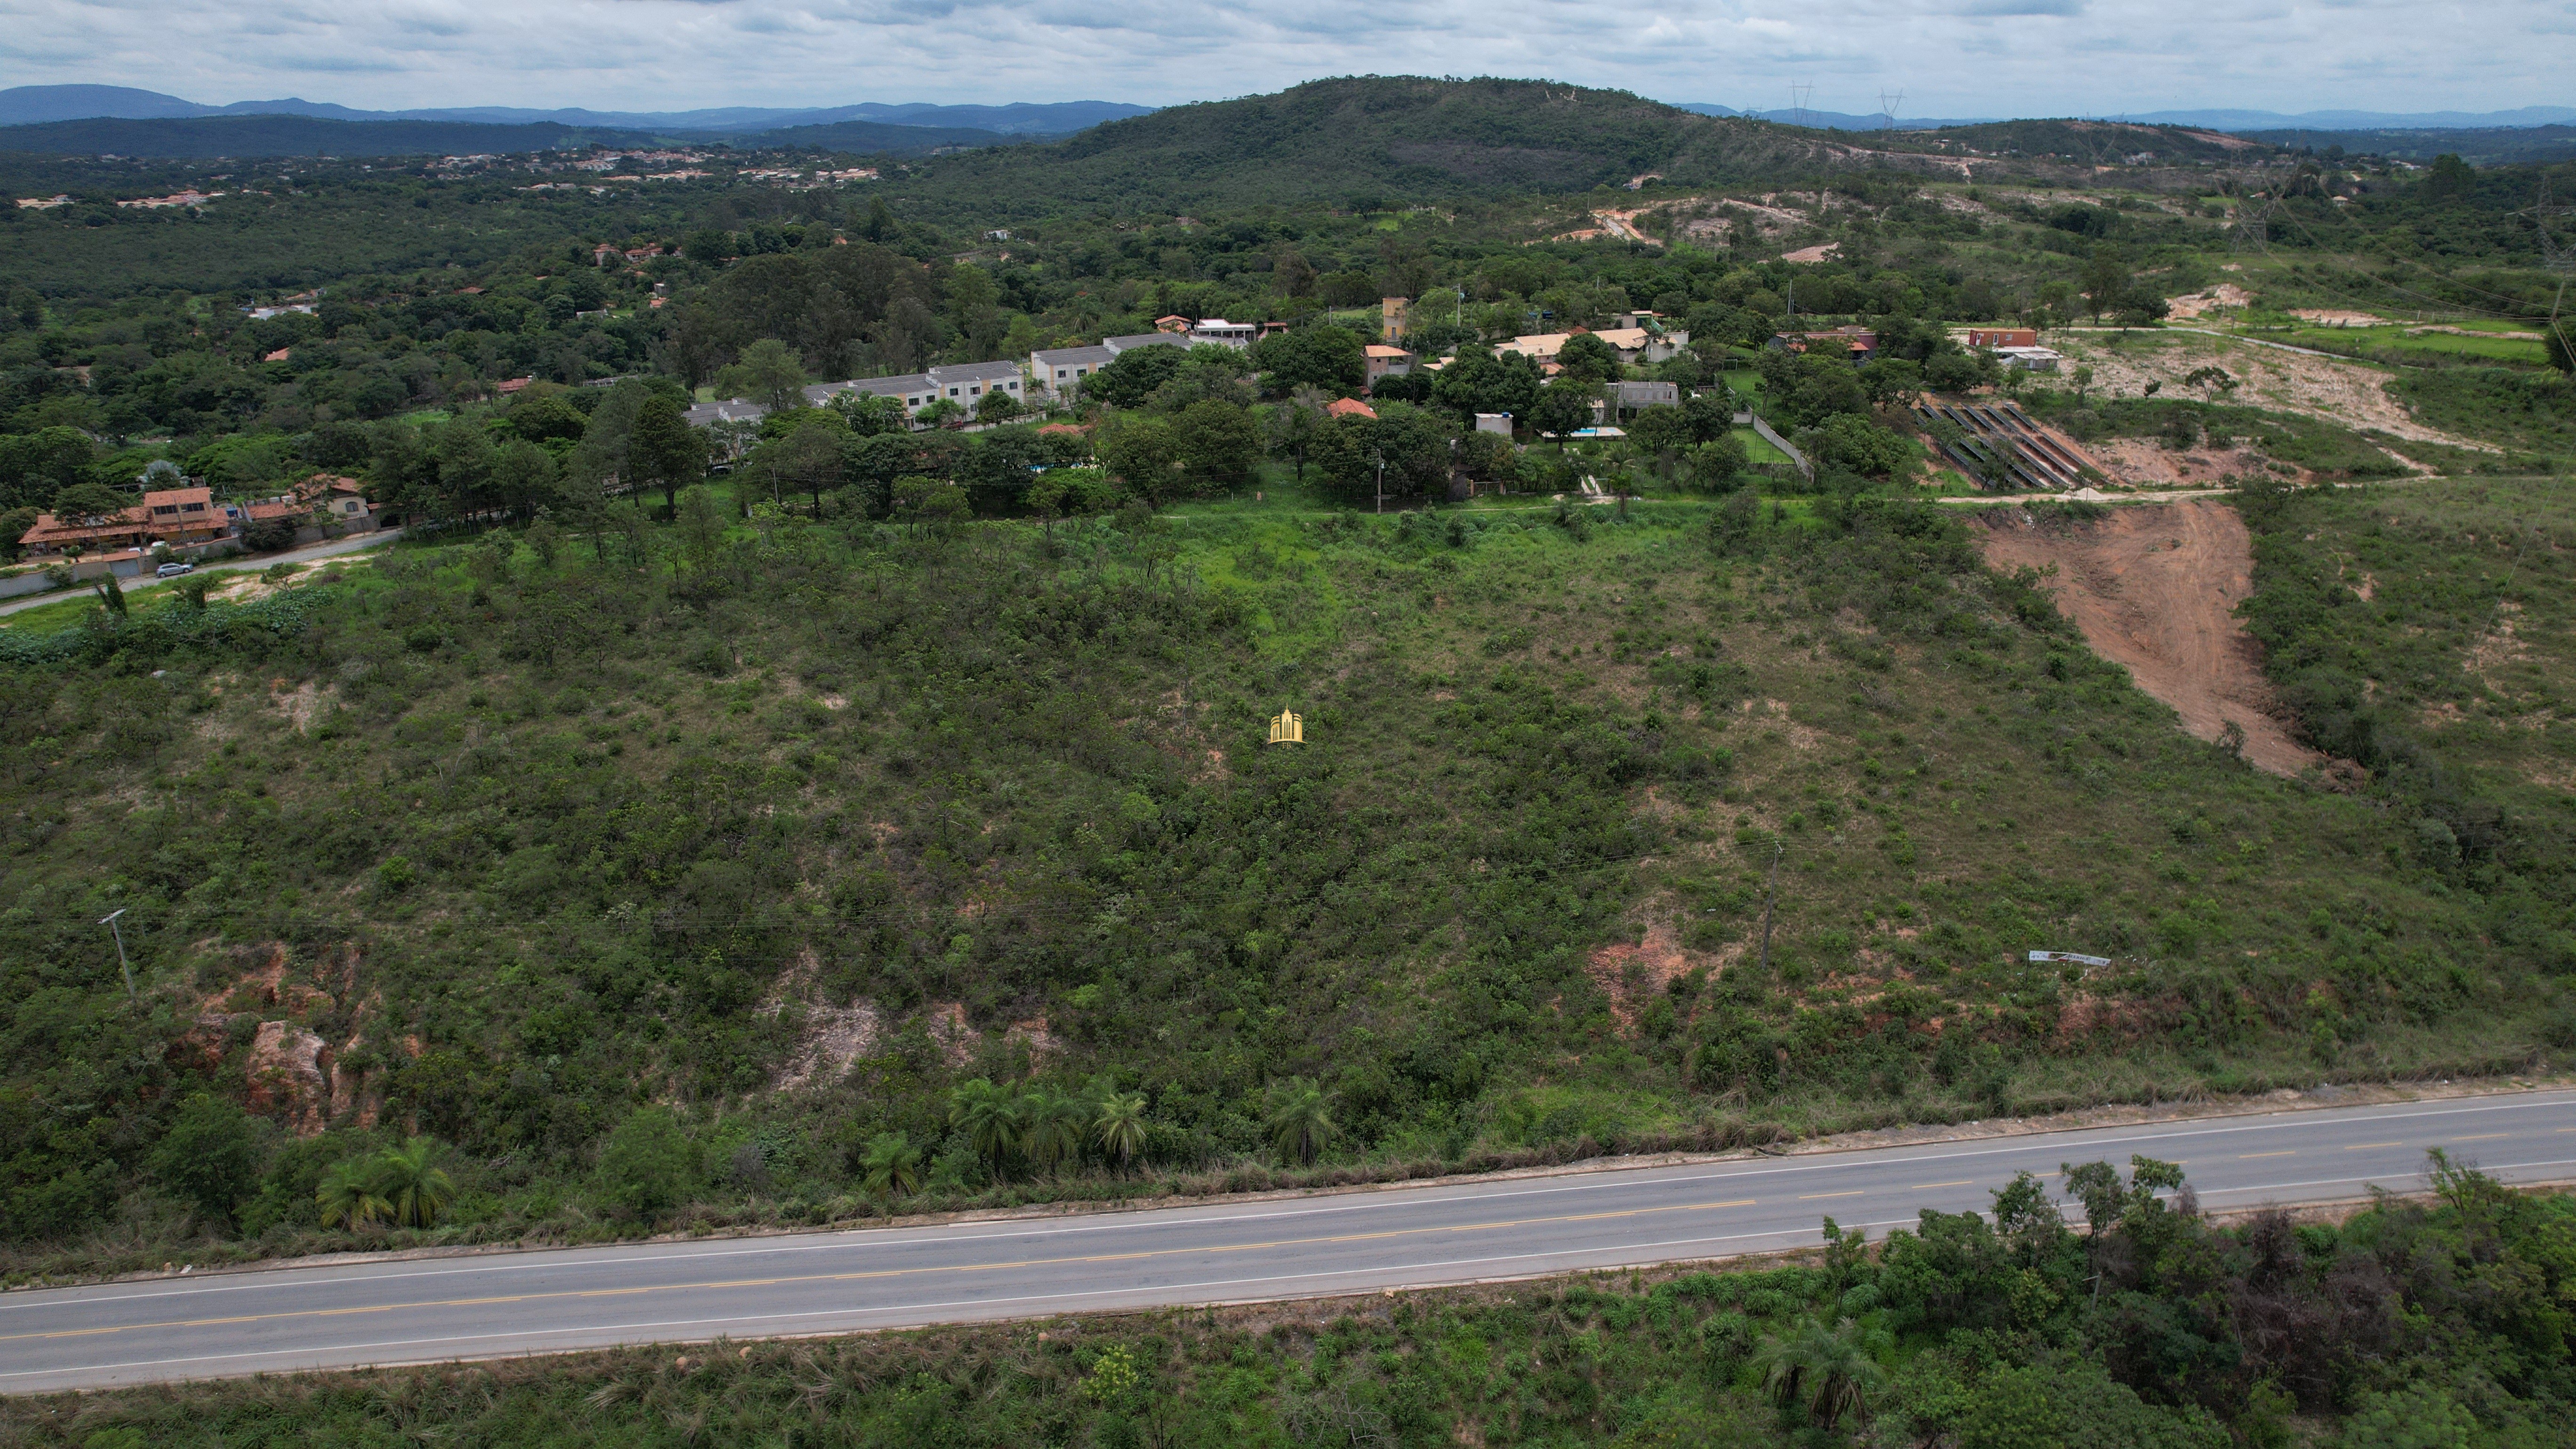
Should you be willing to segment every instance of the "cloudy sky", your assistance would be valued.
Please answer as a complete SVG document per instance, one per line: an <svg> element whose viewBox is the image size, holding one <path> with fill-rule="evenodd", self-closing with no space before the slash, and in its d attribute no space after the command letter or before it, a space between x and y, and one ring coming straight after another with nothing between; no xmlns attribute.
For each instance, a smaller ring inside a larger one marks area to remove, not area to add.
<svg viewBox="0 0 2576 1449"><path fill-rule="evenodd" d="M0 86L84 82L137 86L209 103L294 96L372 109L484 104L664 111L705 106L1104 99L1160 104L1263 92L1319 76L1356 73L1531 76L1629 89L1658 98L1767 108L1787 106L1792 81L1812 82L1815 109L1874 112L1881 91L1904 91L1903 115L2101 114L2183 107L2480 111L2567 101L2568 62L2576 57L2576 0L1663 0L1308 0L1304 3L1174 0L461 0L0 0Z"/></svg>

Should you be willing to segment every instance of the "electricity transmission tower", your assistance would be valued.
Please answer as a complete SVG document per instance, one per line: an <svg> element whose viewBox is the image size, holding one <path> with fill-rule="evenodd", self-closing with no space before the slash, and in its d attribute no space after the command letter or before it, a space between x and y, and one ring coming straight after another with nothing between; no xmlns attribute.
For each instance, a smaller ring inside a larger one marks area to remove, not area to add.
<svg viewBox="0 0 2576 1449"><path fill-rule="evenodd" d="M1882 88L1880 98L1881 130L1892 130L1895 123L1896 112L1903 102L1904 94L1901 88L1892 98Z"/></svg>
<svg viewBox="0 0 2576 1449"><path fill-rule="evenodd" d="M2271 222L2280 204L2278 198L2268 193L2241 193L2228 232L2230 253L2267 250Z"/></svg>
<svg viewBox="0 0 2576 1449"><path fill-rule="evenodd" d="M1789 87L1792 94L1792 107L1793 123L1803 127L1808 124L1807 102L1815 86L1811 83L1791 82Z"/></svg>
<svg viewBox="0 0 2576 1449"><path fill-rule="evenodd" d="M2551 204L2548 177L2543 175L2535 204L2519 213L2532 219L2544 267L2558 279L2548 324L2563 351L2569 351L2568 337L2561 324L2561 308L2570 278L2576 275L2576 248L2571 248L2567 238L2553 230L2553 221L2562 224L2571 216L2576 216L2576 206Z"/></svg>

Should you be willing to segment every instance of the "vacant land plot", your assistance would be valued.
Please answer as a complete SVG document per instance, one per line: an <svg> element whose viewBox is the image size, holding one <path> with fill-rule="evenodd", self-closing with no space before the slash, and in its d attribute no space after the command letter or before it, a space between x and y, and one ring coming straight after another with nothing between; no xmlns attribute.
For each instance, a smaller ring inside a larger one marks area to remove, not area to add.
<svg viewBox="0 0 2576 1449"><path fill-rule="evenodd" d="M2068 358L2092 366L2095 387L2115 397L2139 397L2151 383L2166 395L2205 397L2337 422L2349 428L2375 430L2399 438L2493 453L2492 445L2425 425L2388 391L2389 373L2362 363L2261 347L2217 337L2172 333L2077 336L2063 342ZM2239 386L2218 395L2184 381L2200 368L2221 366Z"/></svg>

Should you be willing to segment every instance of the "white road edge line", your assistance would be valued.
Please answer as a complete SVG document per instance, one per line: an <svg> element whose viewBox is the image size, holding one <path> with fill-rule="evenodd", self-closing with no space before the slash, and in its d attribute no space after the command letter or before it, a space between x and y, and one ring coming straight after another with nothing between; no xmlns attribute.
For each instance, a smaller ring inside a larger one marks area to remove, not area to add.
<svg viewBox="0 0 2576 1449"><path fill-rule="evenodd" d="M614 1248L529 1250L505 1262L338 1276L330 1265L252 1270L199 1284L117 1293L119 1284L0 1293L0 1312L74 1301L104 1303L235 1292L303 1288L317 1275L334 1285L519 1271L563 1270L827 1251L873 1244L913 1247L1012 1240L1133 1229L1140 1218L1168 1213L1187 1214L1172 1227L1270 1221L1471 1199L1478 1202L1638 1186L1636 1178L1672 1168L1606 1169L1590 1175L1603 1180L1481 1193L1472 1182L1422 1190L1420 1197L1405 1197L1400 1189L1355 1202L1330 1202L1271 1211L1193 1214L1185 1207L1134 1208L1101 1213L1079 1223L914 1237L920 1230L858 1228L818 1235L827 1240L708 1248L702 1251L622 1254ZM1972 1150L1890 1157L1887 1166L2005 1156L2036 1150L2055 1152L2079 1148L2063 1139L2077 1133L2131 1133L2131 1127L2025 1134ZM1847 1168L1860 1156L1899 1149L1856 1148L1814 1155L1825 1161L1754 1166L1663 1178L1675 1186ZM2244 1125L2108 1137L2099 1142L2105 1146L2275 1130L2314 1122L2313 1110L2267 1113ZM2576 1098L2554 1093L2550 1099L2475 1105L2427 1104L2426 1109L2334 1118L2339 1123L2411 1120L2472 1112L2576 1106ZM554 1253L589 1254L533 1264L531 1256Z"/></svg>

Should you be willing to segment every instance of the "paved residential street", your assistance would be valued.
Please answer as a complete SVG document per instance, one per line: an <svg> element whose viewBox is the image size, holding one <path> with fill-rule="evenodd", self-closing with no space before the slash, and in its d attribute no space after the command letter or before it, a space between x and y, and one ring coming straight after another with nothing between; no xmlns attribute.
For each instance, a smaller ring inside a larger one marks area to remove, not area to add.
<svg viewBox="0 0 2576 1449"><path fill-rule="evenodd" d="M257 572L281 563L306 564L378 547L400 538L400 529L386 529L317 543L280 553L200 564L197 573ZM95 585L85 584L77 589L56 591L0 602L0 617L60 602L89 592ZM120 581L120 589L129 594L166 585L171 581L148 576Z"/></svg>
<svg viewBox="0 0 2576 1449"><path fill-rule="evenodd" d="M1978 1211L2019 1170L2054 1178L2062 1164L2145 1155L2181 1163L2204 1206L2217 1210L2362 1198L2371 1186L2421 1191L2426 1149L2438 1147L2509 1182L2576 1180L2576 1092L2555 1091L2278 1113L1645 1169L1589 1172L1066 1217L273 1269L0 1295L0 1392L20 1393L263 1372L499 1357L636 1343L825 1333L1097 1310L1318 1296L1725 1256L1815 1244L1824 1215L1882 1237L1924 1208Z"/></svg>

